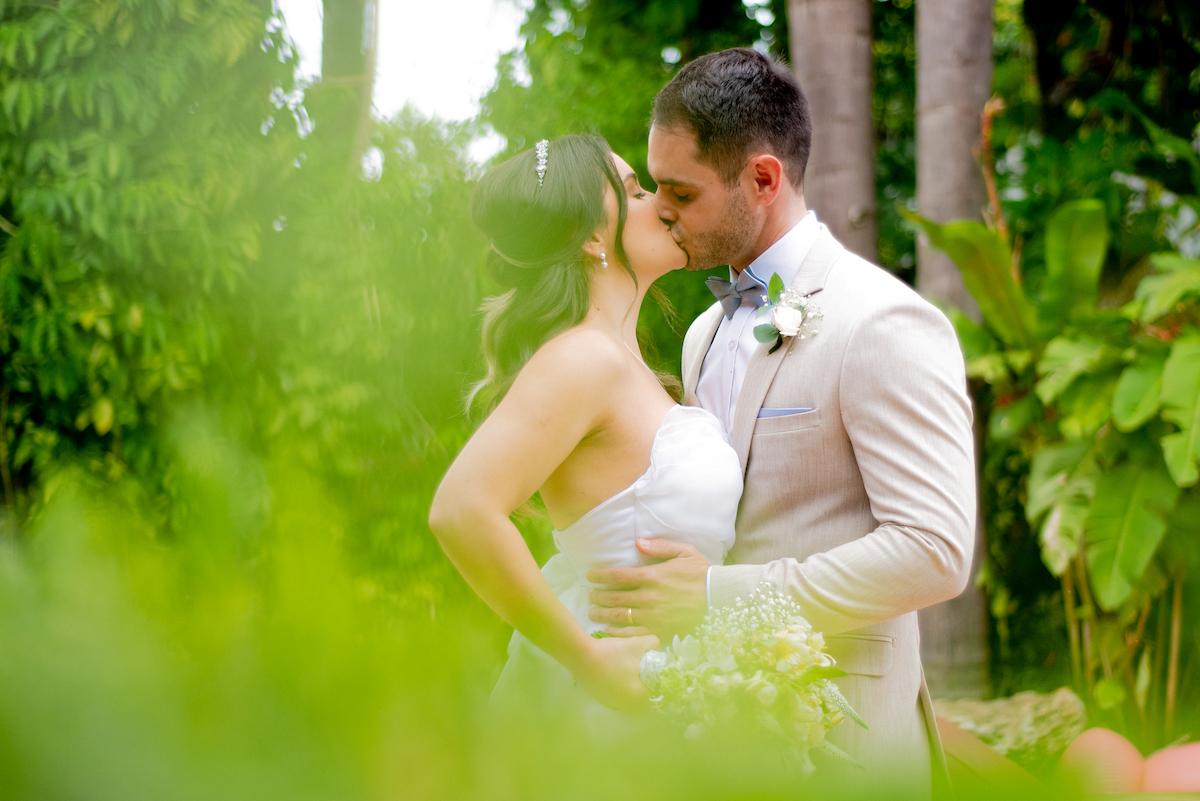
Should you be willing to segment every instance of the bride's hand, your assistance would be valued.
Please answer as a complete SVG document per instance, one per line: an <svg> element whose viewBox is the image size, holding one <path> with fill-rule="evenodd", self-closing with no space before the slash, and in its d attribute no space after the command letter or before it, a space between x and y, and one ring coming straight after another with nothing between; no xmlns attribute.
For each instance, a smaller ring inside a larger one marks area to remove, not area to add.
<svg viewBox="0 0 1200 801"><path fill-rule="evenodd" d="M594 640L588 658L576 676L582 688L600 702L616 710L630 713L643 711L648 708L649 694L640 677L641 658L648 651L659 647L659 639L650 635L633 637L607 637Z"/></svg>

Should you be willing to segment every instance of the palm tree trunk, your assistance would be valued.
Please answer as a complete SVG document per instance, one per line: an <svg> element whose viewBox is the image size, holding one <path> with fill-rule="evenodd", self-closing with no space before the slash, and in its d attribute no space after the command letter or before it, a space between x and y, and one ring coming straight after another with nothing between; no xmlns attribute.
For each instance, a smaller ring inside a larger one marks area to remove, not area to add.
<svg viewBox="0 0 1200 801"><path fill-rule="evenodd" d="M917 5L916 26L917 50L917 203L920 214L939 222L955 219L980 219L987 199L978 162L981 113L990 93L992 74L992 0L923 0ZM946 255L935 249L921 236L918 243L918 289L929 298L976 313L976 306L965 290L957 269Z"/></svg>
<svg viewBox="0 0 1200 801"><path fill-rule="evenodd" d="M314 132L333 161L356 176L361 168L361 158L368 144L378 37L378 0L324 0L323 7L321 82L308 92L315 122Z"/></svg>
<svg viewBox="0 0 1200 801"><path fill-rule="evenodd" d="M986 195L978 160L981 113L990 93L992 73L993 0L924 0L917 4L917 207L921 214L940 222L956 219L981 219ZM958 599L921 612L922 654L928 680L934 693L943 696L982 696L988 692L987 605L983 594L973 581ZM918 241L917 289L927 298L978 315L978 309L964 287L959 272L948 257L931 247L922 235ZM976 571L987 549L981 513L976 538Z"/></svg>
<svg viewBox="0 0 1200 801"><path fill-rule="evenodd" d="M870 0L788 0L789 39L794 71L808 99L813 127L813 144L804 185L806 202L847 248L872 262L877 260L877 250L873 124L871 112L872 70Z"/></svg>

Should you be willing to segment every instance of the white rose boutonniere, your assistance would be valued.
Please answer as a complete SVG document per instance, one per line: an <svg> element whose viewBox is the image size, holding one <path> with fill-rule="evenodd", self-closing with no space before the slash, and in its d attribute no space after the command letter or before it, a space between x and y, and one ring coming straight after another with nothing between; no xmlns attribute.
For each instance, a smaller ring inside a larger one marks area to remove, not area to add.
<svg viewBox="0 0 1200 801"><path fill-rule="evenodd" d="M768 352L772 353L782 345L784 338L797 337L803 339L818 335L823 313L811 299L820 289L804 294L785 288L779 273L774 273L769 281L767 301L758 313L767 316L770 321L754 327L754 335L759 342L774 343Z"/></svg>

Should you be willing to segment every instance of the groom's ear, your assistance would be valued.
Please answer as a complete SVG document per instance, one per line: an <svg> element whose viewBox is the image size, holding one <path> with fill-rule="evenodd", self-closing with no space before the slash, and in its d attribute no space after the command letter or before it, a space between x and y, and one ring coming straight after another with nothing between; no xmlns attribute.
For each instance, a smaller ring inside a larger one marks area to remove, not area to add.
<svg viewBox="0 0 1200 801"><path fill-rule="evenodd" d="M769 154L762 154L751 157L746 168L753 183L753 192L756 200L765 205L772 203L783 188L784 176L783 166L779 159Z"/></svg>

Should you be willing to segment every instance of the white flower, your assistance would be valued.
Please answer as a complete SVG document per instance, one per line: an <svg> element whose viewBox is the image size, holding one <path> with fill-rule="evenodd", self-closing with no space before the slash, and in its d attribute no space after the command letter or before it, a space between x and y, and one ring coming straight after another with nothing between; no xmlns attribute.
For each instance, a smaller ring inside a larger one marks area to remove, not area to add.
<svg viewBox="0 0 1200 801"><path fill-rule="evenodd" d="M755 327L754 332L757 340L764 343L772 343L771 352L780 346L784 338L797 337L801 340L818 335L823 314L817 305L810 299L819 289L806 294L784 287L777 273L772 277L766 303L760 311L766 322Z"/></svg>
<svg viewBox="0 0 1200 801"><path fill-rule="evenodd" d="M712 660L712 664L719 670L726 672L730 672L735 670L737 666L736 657L731 653L726 653Z"/></svg>
<svg viewBox="0 0 1200 801"><path fill-rule="evenodd" d="M681 665L686 668L699 665L703 660L703 655L700 643L695 637L689 635L680 640L674 641L672 649L679 660Z"/></svg>
<svg viewBox="0 0 1200 801"><path fill-rule="evenodd" d="M643 655L640 665L640 676L644 684L653 691L658 687L662 673L669 663L669 656L665 651L651 650Z"/></svg>
<svg viewBox="0 0 1200 801"><path fill-rule="evenodd" d="M780 304L797 308L801 308L805 305L806 297L800 293L793 289L785 289L780 296Z"/></svg>
<svg viewBox="0 0 1200 801"><path fill-rule="evenodd" d="M805 321L805 312L801 309L780 304L772 308L772 323L782 336L789 337L797 335Z"/></svg>
<svg viewBox="0 0 1200 801"><path fill-rule="evenodd" d="M833 665L833 659L824 652L824 639L804 618L798 602L765 583L745 597L738 597L731 606L712 609L693 634L676 639L662 652L649 652L642 660L642 677L653 693L652 702L656 708L678 719L690 739L740 721L781 742L802 771L812 770L808 752L823 745L827 732L846 717L847 704L829 678L799 678L814 665ZM804 317L796 334L802 338L810 333L811 314L816 310L801 297L798 307L779 305Z"/></svg>
<svg viewBox="0 0 1200 801"><path fill-rule="evenodd" d="M708 678L707 682L709 688L718 696L723 696L727 694L729 689L729 682L727 678L720 674L714 674Z"/></svg>

